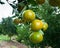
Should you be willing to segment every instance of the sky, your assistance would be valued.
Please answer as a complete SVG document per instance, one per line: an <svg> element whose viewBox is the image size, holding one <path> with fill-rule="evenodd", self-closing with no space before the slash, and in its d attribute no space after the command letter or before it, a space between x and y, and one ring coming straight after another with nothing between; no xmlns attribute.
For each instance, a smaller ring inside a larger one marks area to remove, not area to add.
<svg viewBox="0 0 60 48"><path fill-rule="evenodd" d="M5 18L9 16L13 16L12 13L13 8L5 1L7 0L0 0L6 3L2 5L0 3L0 23L2 20L2 18ZM15 1L13 0L9 0L9 2Z"/></svg>

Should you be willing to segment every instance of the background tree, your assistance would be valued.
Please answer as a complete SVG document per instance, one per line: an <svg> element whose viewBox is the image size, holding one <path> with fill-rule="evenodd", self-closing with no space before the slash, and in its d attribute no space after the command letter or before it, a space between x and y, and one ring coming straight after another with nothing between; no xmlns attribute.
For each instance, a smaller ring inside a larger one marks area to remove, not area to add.
<svg viewBox="0 0 60 48"><path fill-rule="evenodd" d="M9 37L14 36L12 35L17 35L16 28L14 24L13 25L13 21L11 17L7 17L9 18L3 18L3 20L1 24L3 25L1 25L2 27L2 33L5 35L7 35L7 33Z"/></svg>

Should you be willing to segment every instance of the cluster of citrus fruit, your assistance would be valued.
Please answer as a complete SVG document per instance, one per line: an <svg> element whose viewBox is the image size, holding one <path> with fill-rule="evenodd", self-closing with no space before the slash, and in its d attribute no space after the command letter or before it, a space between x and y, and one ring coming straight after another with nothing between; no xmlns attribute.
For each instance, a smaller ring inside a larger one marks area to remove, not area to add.
<svg viewBox="0 0 60 48"><path fill-rule="evenodd" d="M35 18L36 16L35 17L35 12L34 12L31 10L26 10L25 12L24 10L23 16L26 21L30 21L31 23L31 30L33 31L30 35L29 37L31 42L36 43L41 43L39 42L43 41L43 34L39 32L38 31L42 29L45 30L48 28L48 25L45 21L45 23L41 20Z"/></svg>
<svg viewBox="0 0 60 48"><path fill-rule="evenodd" d="M38 31L42 29L45 30L47 30L48 26L48 24L47 23L42 21L43 20L36 19L35 12L31 10L25 10L23 13L23 18L26 22L30 22L31 25L30 26L31 30L34 31L30 34L29 38L31 42L36 43L41 43L39 42L43 41L43 34L40 32Z"/></svg>

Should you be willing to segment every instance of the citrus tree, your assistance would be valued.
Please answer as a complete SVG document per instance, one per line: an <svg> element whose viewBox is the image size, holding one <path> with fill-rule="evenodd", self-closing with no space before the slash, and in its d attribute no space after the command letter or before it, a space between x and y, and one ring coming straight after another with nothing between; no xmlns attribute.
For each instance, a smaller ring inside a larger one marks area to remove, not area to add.
<svg viewBox="0 0 60 48"><path fill-rule="evenodd" d="M11 4L7 1L9 0L6 1L13 7L13 13L15 13L15 16L11 17L13 20L12 21L14 25L17 29L15 29L17 34L18 34L17 37L17 41L22 42L20 43L26 44L26 45L31 47L32 48L36 48L40 47L45 48L44 46L52 46L54 48L59 48L60 40L60 32L59 34L60 30L60 8L59 10L60 4L60 0L18 0L18 2L19 3L15 4L14 5L15 0L13 3L13 4ZM14 35L15 31L14 33L12 32L10 32L13 33ZM8 36L10 34L9 32ZM14 18L16 19L13 19Z"/></svg>

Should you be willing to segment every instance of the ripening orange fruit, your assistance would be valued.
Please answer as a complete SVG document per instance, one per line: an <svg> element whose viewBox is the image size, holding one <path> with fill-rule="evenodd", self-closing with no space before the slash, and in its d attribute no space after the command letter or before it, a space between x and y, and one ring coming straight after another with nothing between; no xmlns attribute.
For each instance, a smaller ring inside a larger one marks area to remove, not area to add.
<svg viewBox="0 0 60 48"><path fill-rule="evenodd" d="M36 20L32 21L31 25L31 29L35 31L37 31L43 28L43 22L40 20L38 19L34 19Z"/></svg>
<svg viewBox="0 0 60 48"><path fill-rule="evenodd" d="M35 12L34 12L31 10L25 10L23 13L23 18L27 21L31 21L35 19Z"/></svg>

